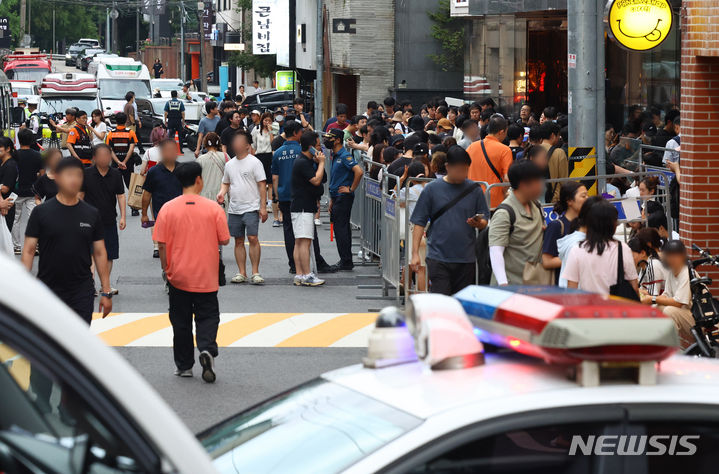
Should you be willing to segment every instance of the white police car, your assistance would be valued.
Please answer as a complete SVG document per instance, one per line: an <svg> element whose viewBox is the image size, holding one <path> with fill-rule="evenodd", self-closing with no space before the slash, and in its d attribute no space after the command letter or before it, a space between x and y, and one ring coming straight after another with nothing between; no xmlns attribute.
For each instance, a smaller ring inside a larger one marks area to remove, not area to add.
<svg viewBox="0 0 719 474"><path fill-rule="evenodd" d="M38 282L9 258L0 257L5 278L0 281L0 473L227 473L424 472L455 473L491 472L614 473L715 472L718 464L719 418L719 367L714 360L668 357L677 343L671 321L644 307L604 300L581 293L558 293L554 290L469 288L454 298L431 295L414 296L407 312L407 328L391 309L380 316L364 363L329 373L232 418L201 434L199 442L140 376L123 359L92 336L85 325ZM484 354L479 339L540 356L554 364L513 352ZM568 379L568 367L578 370Z"/></svg>

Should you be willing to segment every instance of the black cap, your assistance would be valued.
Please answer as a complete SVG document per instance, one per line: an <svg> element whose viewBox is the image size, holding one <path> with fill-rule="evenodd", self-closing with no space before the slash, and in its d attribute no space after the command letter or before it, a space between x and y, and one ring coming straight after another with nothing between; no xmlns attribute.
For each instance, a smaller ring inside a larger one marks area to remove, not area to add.
<svg viewBox="0 0 719 474"><path fill-rule="evenodd" d="M396 146L394 147L400 148L400 144L401 144L405 141L405 137L401 134L396 134L391 137L390 142L390 146Z"/></svg>
<svg viewBox="0 0 719 474"><path fill-rule="evenodd" d="M325 138L337 138L343 140L344 138L344 131L337 129L332 129L327 132L324 135Z"/></svg>
<svg viewBox="0 0 719 474"><path fill-rule="evenodd" d="M413 150L413 156L422 155L426 155L429 153L429 149L427 144L423 142L421 142L413 146L412 152Z"/></svg>

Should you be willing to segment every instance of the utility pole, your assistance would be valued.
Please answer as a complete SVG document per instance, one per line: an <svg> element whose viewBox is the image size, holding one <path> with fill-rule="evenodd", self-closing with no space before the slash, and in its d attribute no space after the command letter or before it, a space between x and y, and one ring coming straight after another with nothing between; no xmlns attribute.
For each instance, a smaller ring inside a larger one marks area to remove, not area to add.
<svg viewBox="0 0 719 474"><path fill-rule="evenodd" d="M27 31L28 35L31 35L31 27L32 11L31 0L27 0L27 13L28 17L27 22Z"/></svg>
<svg viewBox="0 0 719 474"><path fill-rule="evenodd" d="M112 52L111 50L111 46L110 39L111 41L110 20L110 9L106 7L106 24L105 45L105 49L108 53Z"/></svg>
<svg viewBox="0 0 719 474"><path fill-rule="evenodd" d="M185 22L185 15L184 0L180 2L181 24L180 22L181 28L180 36L181 44L181 60L180 69L181 67L180 76L183 83L185 82L185 43L184 38L185 34L184 30Z"/></svg>
<svg viewBox="0 0 719 474"><path fill-rule="evenodd" d="M55 44L56 38L56 31L55 26L56 28L55 15L56 11L55 10L55 1L53 1L52 22L52 45L51 52L56 54L57 50L56 43Z"/></svg>
<svg viewBox="0 0 719 474"><path fill-rule="evenodd" d="M323 45L323 16L323 0L317 0L316 25L316 75L314 95L314 104L315 130L321 131L323 123L323 71L324 62Z"/></svg>
<svg viewBox="0 0 719 474"><path fill-rule="evenodd" d="M20 7L20 36L21 36L20 40L22 40L22 38L26 32L26 18L27 14L26 7L26 0L21 0Z"/></svg>
<svg viewBox="0 0 719 474"><path fill-rule="evenodd" d="M605 174L606 155L604 145L605 111L605 54L604 25L603 21L605 0L567 1L568 27L568 89L569 135L570 147L596 147L596 175ZM606 187L603 179L598 183L598 194Z"/></svg>
<svg viewBox="0 0 719 474"><path fill-rule="evenodd" d="M137 59L139 60L140 59L139 55L140 51L140 10L139 6L137 7L136 8L136 41L135 39L136 47Z"/></svg>
<svg viewBox="0 0 719 474"><path fill-rule="evenodd" d="M118 40L117 21L118 15L116 7L116 3L117 2L113 1L111 16L112 20L112 51L110 51L114 53L118 53Z"/></svg>
<svg viewBox="0 0 719 474"><path fill-rule="evenodd" d="M204 68L203 61L205 40L204 17L204 12L205 6L204 2L200 1L197 3L198 11L199 35L199 45L200 51L199 58L199 69L200 87L201 91L207 91L207 83L206 76L204 72Z"/></svg>

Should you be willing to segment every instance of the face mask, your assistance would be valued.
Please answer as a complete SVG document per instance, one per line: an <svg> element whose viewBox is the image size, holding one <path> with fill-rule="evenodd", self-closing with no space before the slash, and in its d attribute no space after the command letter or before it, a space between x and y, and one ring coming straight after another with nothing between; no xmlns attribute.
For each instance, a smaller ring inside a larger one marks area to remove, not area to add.
<svg viewBox="0 0 719 474"><path fill-rule="evenodd" d="M324 140L323 145L324 143L325 148L332 149L334 148L334 140L332 139L326 139L328 140Z"/></svg>
<svg viewBox="0 0 719 474"><path fill-rule="evenodd" d="M277 115L276 117L275 115L275 121L278 122L282 122L284 119L285 118L281 115Z"/></svg>

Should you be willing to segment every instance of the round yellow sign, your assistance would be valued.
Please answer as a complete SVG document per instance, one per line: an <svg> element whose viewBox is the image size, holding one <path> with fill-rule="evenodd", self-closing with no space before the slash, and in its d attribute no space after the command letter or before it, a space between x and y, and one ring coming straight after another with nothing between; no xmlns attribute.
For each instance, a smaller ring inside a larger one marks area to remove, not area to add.
<svg viewBox="0 0 719 474"><path fill-rule="evenodd" d="M655 48L665 40L671 29L673 20L671 7L667 0L614 0L609 9L608 22L613 37L623 46L631 50L644 51Z"/></svg>

